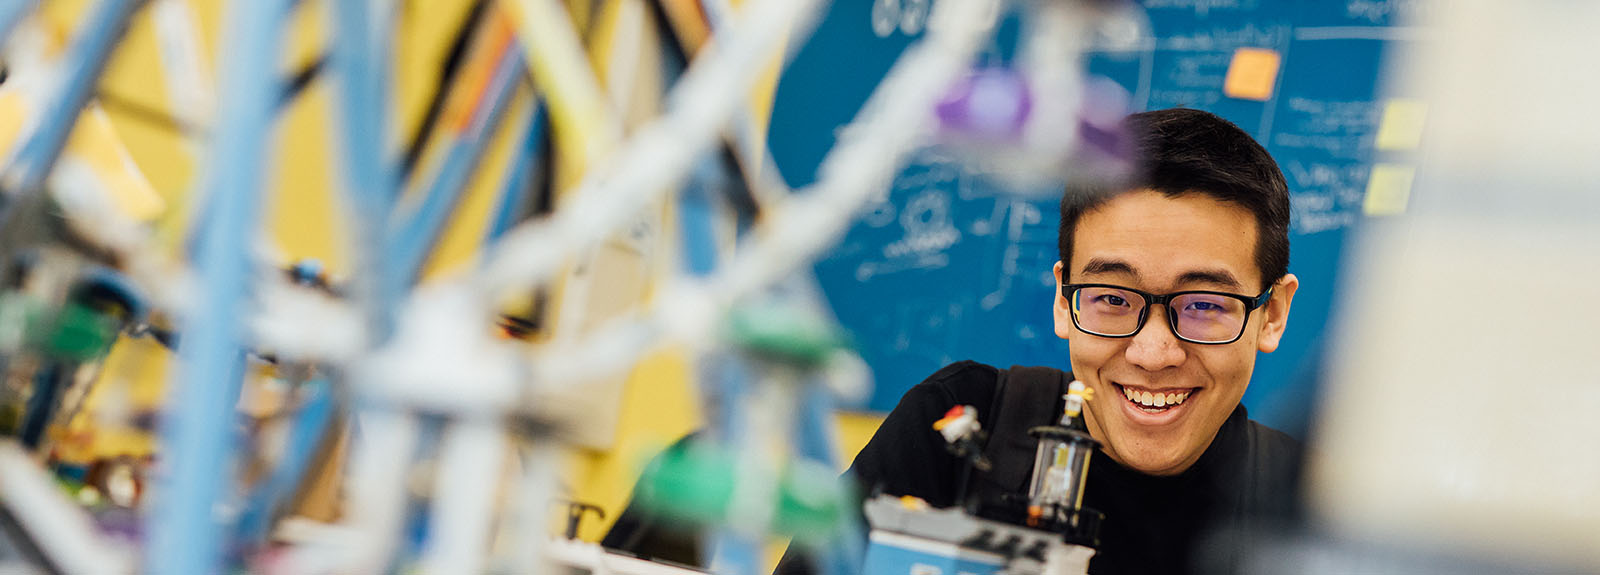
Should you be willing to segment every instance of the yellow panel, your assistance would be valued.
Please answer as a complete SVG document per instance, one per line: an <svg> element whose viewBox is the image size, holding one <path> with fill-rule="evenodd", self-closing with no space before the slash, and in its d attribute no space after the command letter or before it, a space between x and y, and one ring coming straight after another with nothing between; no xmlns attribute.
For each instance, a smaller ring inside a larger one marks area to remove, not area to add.
<svg viewBox="0 0 1600 575"><path fill-rule="evenodd" d="M593 8L596 3L592 0L566 0L565 4L574 22L574 25L577 31L586 38L588 33L593 27L594 12Z"/></svg>
<svg viewBox="0 0 1600 575"><path fill-rule="evenodd" d="M170 112L170 105L159 55L159 43L156 29L147 9L135 18L127 34L116 49L101 83L101 89L116 95L120 100L133 102L160 112ZM214 67L216 39L224 16L223 2L216 0L192 0L187 2L194 16L199 40L208 53L199 60ZM136 121L149 125L149 123L130 118L118 118L118 109L108 109L120 130L120 120ZM173 150L162 149L159 153L145 155L151 158L182 155ZM214 77L215 70L207 70ZM146 168L147 173L153 170Z"/></svg>
<svg viewBox="0 0 1600 575"><path fill-rule="evenodd" d="M660 0L663 10L675 34L685 46L687 53L696 54L708 39L711 31L697 0Z"/></svg>
<svg viewBox="0 0 1600 575"><path fill-rule="evenodd" d="M584 37L585 47L588 51L588 62L595 72L596 79L603 90L611 87L607 85L609 64L614 57L613 50L619 30L619 19L623 10L622 3L629 0L606 0L599 3L589 27L588 35Z"/></svg>
<svg viewBox="0 0 1600 575"><path fill-rule="evenodd" d="M838 412L835 417L836 431L836 452L840 458L838 467L841 472L848 467L850 463L871 438L885 418L886 414L856 412Z"/></svg>
<svg viewBox="0 0 1600 575"><path fill-rule="evenodd" d="M280 64L280 71L286 78L304 69L319 58L326 52L329 18L329 11L320 1L302 1L297 4L288 21L285 47L287 56Z"/></svg>
<svg viewBox="0 0 1600 575"><path fill-rule="evenodd" d="M121 139L129 155L138 166L155 193L169 205L182 204L197 172L195 162L182 148L185 144L184 138L175 132L144 120L132 117L112 108L106 110L108 120L112 128Z"/></svg>
<svg viewBox="0 0 1600 575"><path fill-rule="evenodd" d="M395 44L394 88L398 91L395 104L402 129L394 131L397 138L408 138L421 123L429 104L437 90L440 79L439 73L457 32L470 12L471 2L406 2L404 9L408 11L401 20Z"/></svg>
<svg viewBox="0 0 1600 575"><path fill-rule="evenodd" d="M598 541L620 514L645 463L667 445L701 425L699 398L691 383L692 368L682 350L671 350L647 357L631 371L620 406L622 423L615 447L608 451L587 451L573 457L572 466L573 499L599 505L607 513L604 521L585 521L578 536L585 541Z"/></svg>
<svg viewBox="0 0 1600 575"><path fill-rule="evenodd" d="M112 125L125 144L128 152L154 190L169 206L156 226L167 245L176 246L189 223L186 218L192 213L185 207L197 175L197 159L192 156L186 137L169 126L153 122L149 118L109 104L106 111ZM147 11L136 18L115 53L101 82L101 91L117 96L118 101L133 103L158 113L171 114L171 106L160 58L156 29ZM189 6L194 14L201 44L211 52L223 13L222 3L213 1L190 1ZM215 57L201 57L202 62L213 62Z"/></svg>
<svg viewBox="0 0 1600 575"><path fill-rule="evenodd" d="M20 91L0 88L0 157L8 157L13 147L17 147L26 116L31 113L32 108Z"/></svg>
<svg viewBox="0 0 1600 575"><path fill-rule="evenodd" d="M347 269L343 212L332 187L334 151L331 141L331 82L316 82L287 108L279 121L279 133L274 156L267 166L269 176L266 224L285 257L292 261L307 258L319 259L333 276L341 276Z"/></svg>
<svg viewBox="0 0 1600 575"><path fill-rule="evenodd" d="M347 269L342 232L345 222L334 183L337 148L332 143L337 125L333 113L333 91L337 86L325 73L308 86L302 94L285 108L279 118L275 155L268 160L266 172L269 176L267 227L288 261L278 263L283 266L300 259L318 259L332 275L343 275ZM280 74L287 78L310 65L325 53L329 11L321 2L301 2L290 17L286 34L286 57L280 65Z"/></svg>
<svg viewBox="0 0 1600 575"><path fill-rule="evenodd" d="M136 429L126 416L152 411L158 407L165 396L168 368L172 353L152 339L119 337L113 344L79 412L56 431L58 443L56 457L64 462L85 463L96 459L123 455L140 456L148 455L155 451L153 434Z"/></svg>
<svg viewBox="0 0 1600 575"><path fill-rule="evenodd" d="M783 52L779 51L772 58L762 75L752 87L748 101L749 123L754 136L750 143L752 149L742 151L757 159L764 155L770 118L783 63Z"/></svg>
<svg viewBox="0 0 1600 575"><path fill-rule="evenodd" d="M91 104L84 110L82 118L72 133L66 152L73 158L85 162L99 178L112 200L120 211L136 220L148 222L161 214L165 210L166 204L151 188L149 183L132 162L122 142L115 132L105 113L98 105Z"/></svg>
<svg viewBox="0 0 1600 575"><path fill-rule="evenodd" d="M75 30L82 21L87 8L92 4L90 0L61 0L57 1L40 2L37 14L46 25L48 31L60 38L66 38Z"/></svg>

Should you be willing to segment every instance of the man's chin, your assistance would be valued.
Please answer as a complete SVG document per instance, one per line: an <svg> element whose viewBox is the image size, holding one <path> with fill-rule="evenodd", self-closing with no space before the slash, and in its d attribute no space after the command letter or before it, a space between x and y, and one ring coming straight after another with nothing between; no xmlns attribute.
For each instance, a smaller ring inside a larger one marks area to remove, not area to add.
<svg viewBox="0 0 1600 575"><path fill-rule="evenodd" d="M1189 450L1177 450L1170 448L1179 443L1168 436L1173 434L1159 434L1155 436L1146 436L1128 441L1113 442L1105 452L1124 467L1149 475L1174 475L1182 472L1192 465L1197 458L1190 456ZM1123 435L1126 440L1133 434Z"/></svg>
<svg viewBox="0 0 1600 575"><path fill-rule="evenodd" d="M1131 469L1147 475L1162 476L1179 474L1191 466L1193 462L1184 462L1183 458L1167 457L1137 457L1131 458L1125 458L1122 464Z"/></svg>

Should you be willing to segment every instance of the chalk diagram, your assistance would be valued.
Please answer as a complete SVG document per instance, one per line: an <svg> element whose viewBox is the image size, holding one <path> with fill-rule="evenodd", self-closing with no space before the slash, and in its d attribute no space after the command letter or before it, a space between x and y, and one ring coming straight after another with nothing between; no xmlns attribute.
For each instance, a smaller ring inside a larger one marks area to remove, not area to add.
<svg viewBox="0 0 1600 575"><path fill-rule="evenodd" d="M948 266L951 260L947 250L962 240L964 234L954 225L953 201L964 181L962 167L938 158L930 162L915 166L897 179L890 196L870 206L862 218L862 223L869 228L893 229L898 232L894 238L875 250L877 256L864 258L856 266L854 276L858 282L867 282L876 276L914 269L935 270ZM913 195L899 207L890 200L908 193Z"/></svg>

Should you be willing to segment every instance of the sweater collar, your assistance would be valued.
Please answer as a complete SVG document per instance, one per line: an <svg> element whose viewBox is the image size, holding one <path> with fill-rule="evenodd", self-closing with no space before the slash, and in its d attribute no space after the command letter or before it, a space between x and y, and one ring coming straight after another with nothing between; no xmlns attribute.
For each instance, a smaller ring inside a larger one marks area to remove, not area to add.
<svg viewBox="0 0 1600 575"><path fill-rule="evenodd" d="M1119 481L1140 482L1167 485L1181 484L1186 485L1211 484L1224 486L1233 483L1229 477L1237 468L1243 454L1241 446L1245 435L1248 418L1246 407L1238 405L1220 427L1214 439L1196 462L1183 472L1169 476L1154 476L1123 466L1099 450L1095 452L1091 468L1115 476Z"/></svg>

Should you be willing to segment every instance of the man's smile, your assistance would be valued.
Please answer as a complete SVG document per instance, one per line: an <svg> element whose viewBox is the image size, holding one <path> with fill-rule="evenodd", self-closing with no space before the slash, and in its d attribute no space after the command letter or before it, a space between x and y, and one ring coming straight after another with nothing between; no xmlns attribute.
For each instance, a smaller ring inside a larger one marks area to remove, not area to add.
<svg viewBox="0 0 1600 575"><path fill-rule="evenodd" d="M1163 425L1175 422L1186 412L1189 402L1203 390L1196 387L1174 388L1153 388L1110 382L1120 392L1122 408L1133 423L1144 425Z"/></svg>

